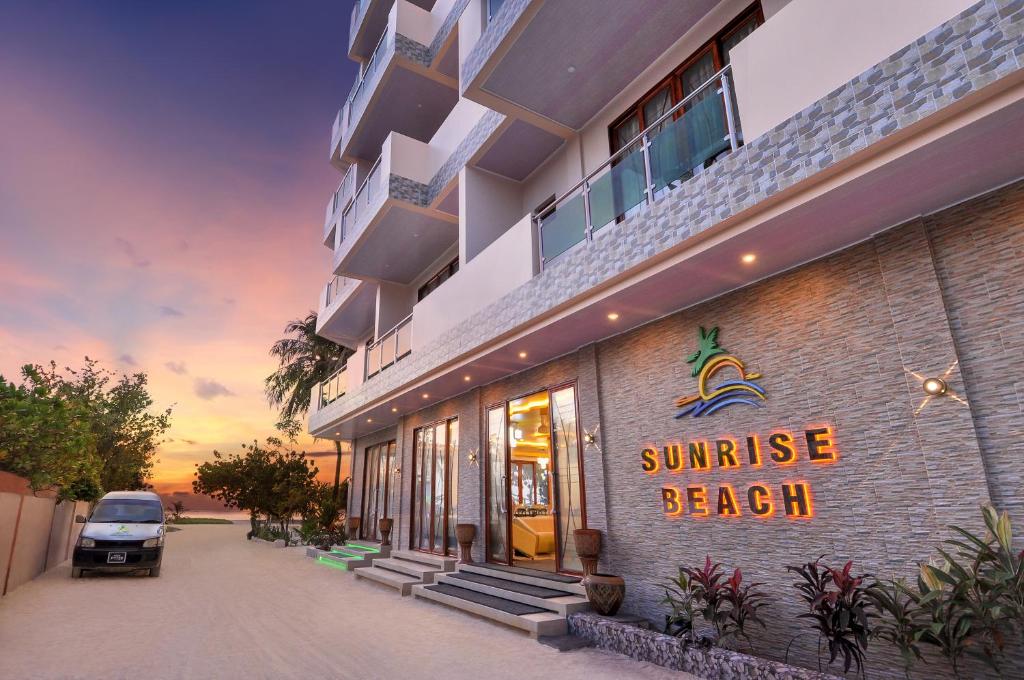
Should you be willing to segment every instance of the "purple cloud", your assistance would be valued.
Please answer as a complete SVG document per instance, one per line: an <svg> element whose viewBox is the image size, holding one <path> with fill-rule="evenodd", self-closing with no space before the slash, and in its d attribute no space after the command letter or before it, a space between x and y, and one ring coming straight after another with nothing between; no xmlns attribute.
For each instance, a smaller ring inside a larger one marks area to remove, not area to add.
<svg viewBox="0 0 1024 680"><path fill-rule="evenodd" d="M187 368L184 362L168 361L163 365L170 371L178 375L183 375L187 373Z"/></svg>
<svg viewBox="0 0 1024 680"><path fill-rule="evenodd" d="M194 391L197 396L204 400L211 400L220 396L236 396L233 392L223 385L215 380L202 378L196 378L194 385Z"/></svg>
<svg viewBox="0 0 1024 680"><path fill-rule="evenodd" d="M160 305L159 310L161 316L168 317L180 317L185 316L183 312L173 307L165 305Z"/></svg>

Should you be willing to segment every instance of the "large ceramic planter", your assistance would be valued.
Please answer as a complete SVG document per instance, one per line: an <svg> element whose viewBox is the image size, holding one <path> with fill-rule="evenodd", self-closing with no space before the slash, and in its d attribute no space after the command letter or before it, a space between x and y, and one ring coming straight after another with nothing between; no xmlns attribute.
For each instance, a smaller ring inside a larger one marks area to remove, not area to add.
<svg viewBox="0 0 1024 680"><path fill-rule="evenodd" d="M378 521L378 529L381 536L381 546L388 546L391 544L390 537L393 527L393 518L380 518Z"/></svg>
<svg viewBox="0 0 1024 680"><path fill-rule="evenodd" d="M359 539L359 531L361 523L361 517L349 517L347 521L347 526L348 530L347 532L349 539Z"/></svg>
<svg viewBox="0 0 1024 680"><path fill-rule="evenodd" d="M576 529L573 533L574 542L577 554L581 561L584 573L584 579L595 571L597 566L602 544L602 540L601 531L596 529Z"/></svg>
<svg viewBox="0 0 1024 680"><path fill-rule="evenodd" d="M583 581L591 607L599 614L603 616L614 616L621 606L625 595L625 587L624 580L619 576L591 573Z"/></svg>
<svg viewBox="0 0 1024 680"><path fill-rule="evenodd" d="M476 535L476 526L473 524L457 524L455 528L456 537L460 547L460 559L461 563L468 564L472 564L471 548Z"/></svg>

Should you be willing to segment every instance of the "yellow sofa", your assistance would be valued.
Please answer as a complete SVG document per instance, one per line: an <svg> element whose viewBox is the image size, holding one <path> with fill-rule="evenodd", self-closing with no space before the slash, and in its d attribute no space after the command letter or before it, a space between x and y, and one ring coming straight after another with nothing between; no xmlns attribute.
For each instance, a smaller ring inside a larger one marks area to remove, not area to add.
<svg viewBox="0 0 1024 680"><path fill-rule="evenodd" d="M554 553L555 547L555 536L553 515L543 515L531 517L513 517L512 528L513 547L518 552L533 558Z"/></svg>

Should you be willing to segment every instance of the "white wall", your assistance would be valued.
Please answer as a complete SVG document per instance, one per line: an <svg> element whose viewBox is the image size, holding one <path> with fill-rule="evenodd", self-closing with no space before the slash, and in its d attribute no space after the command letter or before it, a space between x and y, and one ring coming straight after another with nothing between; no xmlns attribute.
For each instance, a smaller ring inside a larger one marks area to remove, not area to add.
<svg viewBox="0 0 1024 680"><path fill-rule="evenodd" d="M731 51L741 123L746 141L751 141L973 4L975 0L860 0L853 12L847 5L829 0L792 0Z"/></svg>
<svg viewBox="0 0 1024 680"><path fill-rule="evenodd" d="M435 171L431 161L431 155L429 145L396 132L391 132L385 140L382 146L382 169L386 175L395 174L425 184L429 183Z"/></svg>
<svg viewBox="0 0 1024 680"><path fill-rule="evenodd" d="M532 221L527 215L469 262L463 264L456 274L414 307L412 344L414 352L420 351L444 332L527 281L534 275L536 260Z"/></svg>
<svg viewBox="0 0 1024 680"><path fill-rule="evenodd" d="M468 263L513 225L521 219L524 213L522 209L522 186L518 183L466 165L460 172L459 180L460 242L460 263Z"/></svg>
<svg viewBox="0 0 1024 680"><path fill-rule="evenodd" d="M461 97L458 102L429 142L431 158L431 163L435 173L451 155L488 109L482 105Z"/></svg>
<svg viewBox="0 0 1024 680"><path fill-rule="evenodd" d="M404 319L412 311L417 289L413 286L381 281L378 286L376 316L376 334L378 338Z"/></svg>

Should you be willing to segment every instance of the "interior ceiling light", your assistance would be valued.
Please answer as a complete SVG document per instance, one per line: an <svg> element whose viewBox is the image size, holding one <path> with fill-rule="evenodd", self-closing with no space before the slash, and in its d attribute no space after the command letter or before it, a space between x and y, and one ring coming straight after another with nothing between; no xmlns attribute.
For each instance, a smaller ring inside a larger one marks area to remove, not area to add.
<svg viewBox="0 0 1024 680"><path fill-rule="evenodd" d="M751 253L748 253L741 256L741 261L745 264L751 264L755 262L757 258L755 254Z"/></svg>

